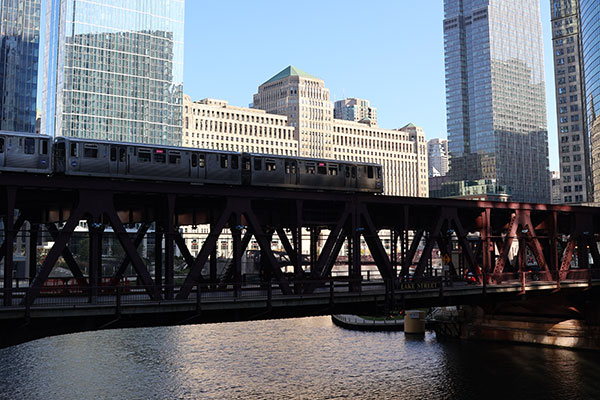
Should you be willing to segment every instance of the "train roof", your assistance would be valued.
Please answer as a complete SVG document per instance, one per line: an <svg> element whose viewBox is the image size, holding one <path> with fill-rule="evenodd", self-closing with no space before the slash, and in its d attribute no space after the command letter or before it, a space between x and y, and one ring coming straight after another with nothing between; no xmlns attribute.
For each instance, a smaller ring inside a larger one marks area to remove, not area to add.
<svg viewBox="0 0 600 400"><path fill-rule="evenodd" d="M242 154L238 152L226 150L210 149L203 149L190 147L163 145L159 144L143 143L127 142L115 141L92 139L59 136L54 139L62 139L71 141L84 143L103 144L109 144L116 145L141 147L152 148L156 148L174 150L180 151L184 150L193 151L197 151L214 153L237 154Z"/></svg>
<svg viewBox="0 0 600 400"><path fill-rule="evenodd" d="M24 136L29 137L40 138L51 139L51 136L34 133L26 132L22 132L8 131L0 130L0 135L13 136Z"/></svg>
<svg viewBox="0 0 600 400"><path fill-rule="evenodd" d="M375 163L355 161L345 160L328 159L322 158L316 158L296 156L278 155L261 153L243 152L241 153L245 154L249 154L253 156L256 156L272 158L291 158L297 160L312 162L331 162L341 164L349 164L378 166L382 166L381 164Z"/></svg>

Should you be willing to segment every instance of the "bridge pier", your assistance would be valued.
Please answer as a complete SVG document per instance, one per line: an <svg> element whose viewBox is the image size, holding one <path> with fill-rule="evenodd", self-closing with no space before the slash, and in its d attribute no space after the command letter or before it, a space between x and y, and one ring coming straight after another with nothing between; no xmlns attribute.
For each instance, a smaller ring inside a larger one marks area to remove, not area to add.
<svg viewBox="0 0 600 400"><path fill-rule="evenodd" d="M497 304L465 306L458 307L458 314L451 318L437 320L435 328L438 338L442 339L450 337L465 340L476 340L519 343L590 350L600 350L600 289L594 288L582 293L569 294L559 291L546 296L528 299L525 295L518 301Z"/></svg>

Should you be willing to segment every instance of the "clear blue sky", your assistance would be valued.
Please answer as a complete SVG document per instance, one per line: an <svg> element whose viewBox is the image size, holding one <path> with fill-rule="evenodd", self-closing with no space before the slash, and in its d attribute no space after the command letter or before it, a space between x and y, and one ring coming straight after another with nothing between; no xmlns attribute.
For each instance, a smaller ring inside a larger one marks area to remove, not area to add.
<svg viewBox="0 0 600 400"><path fill-rule="evenodd" d="M380 0L369 2L354 0L309 0L286 2L280 0L220 1L186 0L184 90L194 100L209 97L228 100L231 105L248 106L259 85L290 64L324 80L334 100L346 97L367 98L378 111L378 124L384 128L397 128L411 122L422 127L428 138L446 137L444 64L442 23L443 17L443 2L439 0L410 1ZM558 170L556 122L549 8L549 1L541 0L546 66L546 90L551 169Z"/></svg>

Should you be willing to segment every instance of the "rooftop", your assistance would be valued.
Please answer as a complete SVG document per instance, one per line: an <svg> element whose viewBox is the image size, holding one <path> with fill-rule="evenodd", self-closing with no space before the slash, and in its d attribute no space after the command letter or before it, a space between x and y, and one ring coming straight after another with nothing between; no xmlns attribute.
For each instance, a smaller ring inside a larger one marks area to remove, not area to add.
<svg viewBox="0 0 600 400"><path fill-rule="evenodd" d="M269 83L277 81L290 76L298 76L311 79L320 79L307 73L291 65L290 65L268 80L262 85Z"/></svg>

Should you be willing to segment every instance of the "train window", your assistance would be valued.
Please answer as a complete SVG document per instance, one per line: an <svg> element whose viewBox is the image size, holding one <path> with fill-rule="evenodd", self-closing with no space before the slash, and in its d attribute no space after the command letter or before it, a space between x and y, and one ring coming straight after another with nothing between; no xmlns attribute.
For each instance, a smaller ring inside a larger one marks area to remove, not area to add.
<svg viewBox="0 0 600 400"><path fill-rule="evenodd" d="M243 160L243 167L242 165L243 170L248 171L250 170L251 163L249 158L244 157Z"/></svg>
<svg viewBox="0 0 600 400"><path fill-rule="evenodd" d="M319 163L317 169L317 173L321 175L326 175L327 173L327 171L325 163Z"/></svg>
<svg viewBox="0 0 600 400"><path fill-rule="evenodd" d="M25 138L24 143L24 154L35 154L35 139L31 138Z"/></svg>
<svg viewBox="0 0 600 400"><path fill-rule="evenodd" d="M119 161L121 162L125 162L126 158L126 149L122 147L119 150Z"/></svg>
<svg viewBox="0 0 600 400"><path fill-rule="evenodd" d="M115 147L111 147L110 150L110 160L111 162L115 162L117 159L117 149Z"/></svg>
<svg viewBox="0 0 600 400"><path fill-rule="evenodd" d="M292 162L291 163L291 173L295 175L297 173L296 170L297 170L296 166L296 162L294 161Z"/></svg>
<svg viewBox="0 0 600 400"><path fill-rule="evenodd" d="M84 152L83 154L85 158L97 158L98 156L98 147L95 145L84 145Z"/></svg>
<svg viewBox="0 0 600 400"><path fill-rule="evenodd" d="M221 155L220 158L220 162L221 168L228 168L228 156L226 155Z"/></svg>
<svg viewBox="0 0 600 400"><path fill-rule="evenodd" d="M170 152L169 155L169 163L172 164L180 164L181 162L181 156L179 152Z"/></svg>
<svg viewBox="0 0 600 400"><path fill-rule="evenodd" d="M259 171L262 169L262 159L259 157L255 157L254 160L254 170Z"/></svg>
<svg viewBox="0 0 600 400"><path fill-rule="evenodd" d="M70 156L73 157L77 157L77 144L75 143L71 143L70 150Z"/></svg>
<svg viewBox="0 0 600 400"><path fill-rule="evenodd" d="M148 150L144 150L140 149L138 152L138 161L141 162L150 162L151 160L151 152Z"/></svg>
<svg viewBox="0 0 600 400"><path fill-rule="evenodd" d="M265 170L268 171L272 171L276 170L276 164L274 160L265 160Z"/></svg>
<svg viewBox="0 0 600 400"><path fill-rule="evenodd" d="M367 169L367 174L369 179L372 179L374 176L373 170L373 166L368 166Z"/></svg>
<svg viewBox="0 0 600 400"><path fill-rule="evenodd" d="M3 153L4 151L4 138L0 138L0 153Z"/></svg>
<svg viewBox="0 0 600 400"><path fill-rule="evenodd" d="M306 166L306 174L315 174L315 167L314 163L307 163Z"/></svg>
<svg viewBox="0 0 600 400"><path fill-rule="evenodd" d="M239 160L238 156L234 155L232 155L231 158L231 168L234 169L238 169L239 167Z"/></svg>
<svg viewBox="0 0 600 400"><path fill-rule="evenodd" d="M377 167L376 170L376 177L379 179L381 179L382 173L381 167Z"/></svg>
<svg viewBox="0 0 600 400"><path fill-rule="evenodd" d="M350 168L351 167L347 166L345 168L345 177L348 178L350 177Z"/></svg>
<svg viewBox="0 0 600 400"><path fill-rule="evenodd" d="M42 155L44 155L48 154L48 141L46 140L44 140L40 143L42 143L41 152Z"/></svg>
<svg viewBox="0 0 600 400"><path fill-rule="evenodd" d="M198 164L198 158L197 154L193 153L191 157L191 166L194 168L196 168Z"/></svg>
<svg viewBox="0 0 600 400"><path fill-rule="evenodd" d="M290 174L291 172L290 163L291 162L287 161L285 163L285 172L286 174Z"/></svg>
<svg viewBox="0 0 600 400"><path fill-rule="evenodd" d="M205 158L204 154L200 154L198 157L198 164L199 168L204 168L205 166Z"/></svg>
<svg viewBox="0 0 600 400"><path fill-rule="evenodd" d="M335 165L330 165L328 169L328 175L334 176L337 175L337 166Z"/></svg>
<svg viewBox="0 0 600 400"><path fill-rule="evenodd" d="M356 178L357 174L357 168L356 166L352 166L351 172L351 176L352 178Z"/></svg>
<svg viewBox="0 0 600 400"><path fill-rule="evenodd" d="M160 149L156 149L154 153L154 161L158 163L165 163L166 161L166 156L164 150Z"/></svg>

